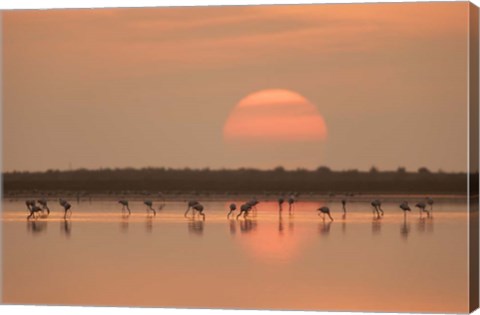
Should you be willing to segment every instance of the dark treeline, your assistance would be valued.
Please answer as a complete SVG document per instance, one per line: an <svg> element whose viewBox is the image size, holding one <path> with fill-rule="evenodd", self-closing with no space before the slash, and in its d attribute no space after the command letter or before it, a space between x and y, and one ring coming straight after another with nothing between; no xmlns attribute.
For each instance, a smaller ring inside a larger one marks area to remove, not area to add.
<svg viewBox="0 0 480 315"><path fill-rule="evenodd" d="M286 170L280 167L270 170L244 169L229 170L145 168L141 169L111 169L89 170L83 169L68 171L61 171L51 170L44 172L13 172L3 173L4 193L36 190L41 191L84 191L90 193L106 193L126 191L134 192L139 191L174 193L206 192L215 193L241 193L284 192L295 191L301 193L340 193L344 192L367 193L413 193L466 194L467 188L467 178L466 173L455 173L431 172L424 167L415 172L407 172L404 168L400 168L396 171L379 171L374 168L367 172L355 170L341 171L333 171L326 167L320 167L316 170Z"/></svg>

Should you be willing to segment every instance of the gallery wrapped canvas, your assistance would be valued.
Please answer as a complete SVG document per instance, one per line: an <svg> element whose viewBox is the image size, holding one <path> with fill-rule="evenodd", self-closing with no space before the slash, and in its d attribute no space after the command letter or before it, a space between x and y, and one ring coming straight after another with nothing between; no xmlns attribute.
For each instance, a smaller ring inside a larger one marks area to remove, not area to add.
<svg viewBox="0 0 480 315"><path fill-rule="evenodd" d="M478 171L479 35L478 8L470 2L216 6L139 8L24 10L2 10L2 125L1 302L5 304L385 312L467 313L478 308Z"/></svg>

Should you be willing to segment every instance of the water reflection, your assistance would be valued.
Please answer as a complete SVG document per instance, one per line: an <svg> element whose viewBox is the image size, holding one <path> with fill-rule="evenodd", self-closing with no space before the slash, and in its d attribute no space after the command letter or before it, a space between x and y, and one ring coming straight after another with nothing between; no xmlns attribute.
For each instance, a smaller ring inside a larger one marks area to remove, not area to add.
<svg viewBox="0 0 480 315"><path fill-rule="evenodd" d="M257 224L256 220L250 219L246 219L244 220L239 222L240 226L240 229L241 233L247 233L252 231L256 229L257 228Z"/></svg>
<svg viewBox="0 0 480 315"><path fill-rule="evenodd" d="M424 217L420 217L417 225L417 230L421 233L425 232L426 228L426 218Z"/></svg>
<svg viewBox="0 0 480 315"><path fill-rule="evenodd" d="M27 231L32 233L33 234L37 234L43 231L46 231L47 227L47 221L42 221L34 220L30 221L31 220L27 221Z"/></svg>
<svg viewBox="0 0 480 315"><path fill-rule="evenodd" d="M278 231L280 235L284 233L285 229L285 225L283 217L281 213L279 215L278 227ZM288 217L288 229L289 233L292 233L294 229L294 216L293 214L289 214Z"/></svg>
<svg viewBox="0 0 480 315"><path fill-rule="evenodd" d="M377 217L374 217L372 221L371 229L373 234L375 235L380 233L381 231L381 218Z"/></svg>
<svg viewBox="0 0 480 315"><path fill-rule="evenodd" d="M322 221L324 222L319 223L319 234L322 236L328 236L328 235L330 232L331 225L333 221L327 221L329 222Z"/></svg>
<svg viewBox="0 0 480 315"><path fill-rule="evenodd" d="M202 220L197 220L193 219L188 221L188 231L190 234L202 236L204 231L204 221Z"/></svg>
<svg viewBox="0 0 480 315"><path fill-rule="evenodd" d="M418 232L422 233L426 232L428 233L432 233L433 231L433 217L431 216L429 217L420 217L418 222L417 224L417 228Z"/></svg>
<svg viewBox="0 0 480 315"><path fill-rule="evenodd" d="M401 224L400 231L401 237L405 240L407 240L410 232L410 223L407 223L407 222L405 219L402 225Z"/></svg>
<svg viewBox="0 0 480 315"><path fill-rule="evenodd" d="M229 221L229 224L230 232L233 236L234 235L236 234L236 225L237 227L236 221L232 219L232 220Z"/></svg>
<svg viewBox="0 0 480 315"><path fill-rule="evenodd" d="M294 221L293 219L294 215L292 214L289 215L289 220L288 224L289 232L293 232L294 226Z"/></svg>
<svg viewBox="0 0 480 315"><path fill-rule="evenodd" d="M129 224L129 215L127 214L123 214L122 217L122 219L120 223L120 228L121 232L125 233L128 232Z"/></svg>
<svg viewBox="0 0 480 315"><path fill-rule="evenodd" d="M153 216L149 215L146 218L146 223L145 228L148 233L151 233L153 229Z"/></svg>
<svg viewBox="0 0 480 315"><path fill-rule="evenodd" d="M66 237L70 237L71 233L71 227L72 225L70 221L66 219L62 222L60 222L60 229L63 234L65 234Z"/></svg>

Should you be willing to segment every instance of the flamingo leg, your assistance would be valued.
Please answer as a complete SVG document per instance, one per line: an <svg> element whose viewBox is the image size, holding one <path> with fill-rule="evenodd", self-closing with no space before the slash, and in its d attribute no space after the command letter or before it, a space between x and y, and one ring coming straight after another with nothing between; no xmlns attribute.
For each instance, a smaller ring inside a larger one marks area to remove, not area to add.
<svg viewBox="0 0 480 315"><path fill-rule="evenodd" d="M331 213L327 213L331 221L333 221L333 219L331 215L329 214Z"/></svg>
<svg viewBox="0 0 480 315"><path fill-rule="evenodd" d="M185 219L186 218L189 211L190 211L190 207L187 207L187 209L185 213L184 214Z"/></svg>

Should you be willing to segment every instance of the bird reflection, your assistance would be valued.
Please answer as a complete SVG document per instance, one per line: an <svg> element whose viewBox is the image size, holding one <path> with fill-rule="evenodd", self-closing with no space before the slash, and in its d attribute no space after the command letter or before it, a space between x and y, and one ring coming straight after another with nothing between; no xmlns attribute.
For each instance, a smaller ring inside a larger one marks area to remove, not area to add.
<svg viewBox="0 0 480 315"><path fill-rule="evenodd" d="M204 221L202 220L197 220L193 219L188 221L188 232L191 234L202 236L204 231Z"/></svg>
<svg viewBox="0 0 480 315"><path fill-rule="evenodd" d="M244 220L240 221L239 220L240 229L241 233L247 233L252 231L256 229L257 225L257 224L256 220L245 218Z"/></svg>
<svg viewBox="0 0 480 315"><path fill-rule="evenodd" d="M433 214L430 214L430 217L427 219L426 224L426 231L429 233L433 233L434 229L434 225Z"/></svg>
<svg viewBox="0 0 480 315"><path fill-rule="evenodd" d="M280 235L283 234L284 228L283 218L281 214L279 216L278 231Z"/></svg>
<svg viewBox="0 0 480 315"><path fill-rule="evenodd" d="M374 217L372 221L372 227L371 225L372 233L373 234L379 234L381 231L381 222L382 222L380 217Z"/></svg>
<svg viewBox="0 0 480 315"><path fill-rule="evenodd" d="M420 217L418 222L417 227L418 231L422 233L425 232L426 228L426 218L424 217Z"/></svg>
<svg viewBox="0 0 480 315"><path fill-rule="evenodd" d="M433 218L430 214L430 217L420 217L417 225L417 229L420 233L429 232L427 233L432 233L433 231Z"/></svg>
<svg viewBox="0 0 480 315"><path fill-rule="evenodd" d="M124 214L123 216L122 214L122 219L120 223L120 227L121 231L125 233L126 232L128 231L129 223L129 213L128 215Z"/></svg>
<svg viewBox="0 0 480 315"><path fill-rule="evenodd" d="M294 215L292 214L289 215L288 228L290 232L292 232L294 228L294 221L293 219Z"/></svg>
<svg viewBox="0 0 480 315"><path fill-rule="evenodd" d="M321 221L323 222L319 223L319 234L323 236L328 236L329 232L330 234L330 229L332 222L333 221L327 221L329 222Z"/></svg>
<svg viewBox="0 0 480 315"><path fill-rule="evenodd" d="M71 231L71 227L72 225L70 221L66 219L64 219L63 224L61 221L60 225L61 231L62 232L68 237L70 237Z"/></svg>
<svg viewBox="0 0 480 315"><path fill-rule="evenodd" d="M346 232L346 214L345 212L342 216L342 233L345 234Z"/></svg>
<svg viewBox="0 0 480 315"><path fill-rule="evenodd" d="M405 240L409 239L408 238L408 234L410 233L410 226L409 222L408 225L406 220L404 220L403 224L401 226L400 231L401 237Z"/></svg>
<svg viewBox="0 0 480 315"><path fill-rule="evenodd" d="M46 230L47 226L47 221L31 220L33 221L27 221L27 231L31 232L32 234L36 234Z"/></svg>
<svg viewBox="0 0 480 315"><path fill-rule="evenodd" d="M147 216L146 221L146 231L149 233L151 233L153 228L153 217L151 216Z"/></svg>
<svg viewBox="0 0 480 315"><path fill-rule="evenodd" d="M229 223L230 233L233 235L237 234L236 233L236 221L234 220L230 220Z"/></svg>

